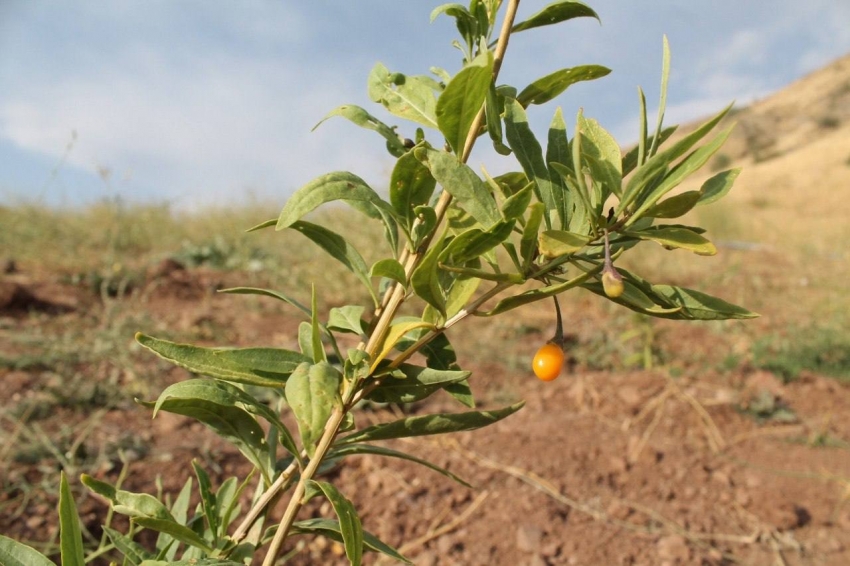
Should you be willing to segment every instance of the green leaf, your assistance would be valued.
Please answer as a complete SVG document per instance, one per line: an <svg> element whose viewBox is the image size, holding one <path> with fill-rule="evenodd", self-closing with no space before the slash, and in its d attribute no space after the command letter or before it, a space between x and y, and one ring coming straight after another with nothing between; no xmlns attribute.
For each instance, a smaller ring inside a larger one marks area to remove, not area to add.
<svg viewBox="0 0 850 566"><path fill-rule="evenodd" d="M313 129L314 130L331 117L340 116L347 119L357 125L377 132L386 139L387 148L390 154L396 157L400 157L407 151L398 135L394 129L377 119L360 106L348 104L337 107L328 113Z"/></svg>
<svg viewBox="0 0 850 566"><path fill-rule="evenodd" d="M487 230L502 219L498 210L495 200L488 190L485 184L471 168L459 161L455 155L449 153L428 148L421 147L414 150L415 157L429 168L436 181L456 199L459 204Z"/></svg>
<svg viewBox="0 0 850 566"><path fill-rule="evenodd" d="M244 364L258 354L256 349L247 349L251 352L247 354L231 349L206 348L185 344L179 344L137 333L135 338L139 344L166 360L192 372L227 381L265 387L282 387L300 358L297 353L284 350L279 350L279 364L264 364L262 368L253 368ZM270 366L279 371L269 371Z"/></svg>
<svg viewBox="0 0 850 566"><path fill-rule="evenodd" d="M658 203L648 210L644 216L651 218L677 218L687 213L696 205L702 196L701 191L686 191Z"/></svg>
<svg viewBox="0 0 850 566"><path fill-rule="evenodd" d="M715 255L717 251L716 247L707 239L695 232L682 227L662 226L654 226L641 231L631 232L625 232L624 235L638 238L644 240L650 240L669 248L679 248L688 250L700 255Z"/></svg>
<svg viewBox="0 0 850 566"><path fill-rule="evenodd" d="M268 468L268 446L266 442L264 432L254 417L244 409L234 406L225 406L213 401L200 398L171 398L151 403L141 403L149 407L157 406L157 410L161 410L193 418L209 427L218 435L236 446L248 460L263 472L264 477L268 480L270 472Z"/></svg>
<svg viewBox="0 0 850 566"><path fill-rule="evenodd" d="M321 490L332 505L339 520L340 531L343 539L346 555L352 566L359 566L362 560L364 541L364 535L361 522L352 503L339 492L332 484L325 482L317 482L311 480L310 484Z"/></svg>
<svg viewBox="0 0 850 566"><path fill-rule="evenodd" d="M325 426L335 406L340 405L339 390L342 377L339 371L325 361L314 365L303 364L291 375L286 386L286 398L297 420L303 444L311 458L315 452L315 443L321 436Z"/></svg>
<svg viewBox="0 0 850 566"><path fill-rule="evenodd" d="M628 226L645 214L662 196L677 186L689 176L704 165L712 155L718 151L730 134L734 126L731 126L718 135L710 142L691 153L666 175L663 180L651 190L646 197L639 196L637 201L642 202L626 225Z"/></svg>
<svg viewBox="0 0 850 566"><path fill-rule="evenodd" d="M361 254L343 237L329 229L322 226L305 221L296 221L289 227L304 235L324 250L332 257L341 263L359 279L369 292L376 306L379 302L368 274L368 268Z"/></svg>
<svg viewBox="0 0 850 566"><path fill-rule="evenodd" d="M570 86L578 82L593 80L607 75L612 71L604 66L594 65L585 65L561 69L534 81L519 93L516 99L523 108L527 108L530 104L542 105L552 100L562 93Z"/></svg>
<svg viewBox="0 0 850 566"><path fill-rule="evenodd" d="M546 26L555 24L575 18L582 17L592 17L599 20L599 16L590 7L583 3L575 0L563 0L552 3L528 19L513 26L511 32L515 33L538 27Z"/></svg>
<svg viewBox="0 0 850 566"><path fill-rule="evenodd" d="M464 151L464 146L472 124L483 105L492 81L493 61L493 54L488 50L481 53L454 76L438 99L436 107L436 115L439 128L457 155L462 155Z"/></svg>
<svg viewBox="0 0 850 566"><path fill-rule="evenodd" d="M295 307L303 313L309 318L311 315L311 310L298 301L290 297L279 292L259 288L245 287L236 287L219 290L220 293L236 294L255 295L267 296L282 301Z"/></svg>
<svg viewBox="0 0 850 566"><path fill-rule="evenodd" d="M377 63L373 68L368 78L368 94L373 101L381 104L391 113L402 118L413 121L431 128L439 129L436 117L436 107L437 103L431 78L419 76L406 76L400 73L391 73L382 63Z"/></svg>
<svg viewBox="0 0 850 566"><path fill-rule="evenodd" d="M331 330L354 333L360 335L364 333L364 323L362 319L365 309L361 306L347 305L343 307L337 307L331 308L329 315L328 326Z"/></svg>
<svg viewBox="0 0 850 566"><path fill-rule="evenodd" d="M434 8L430 15L430 22L433 23L440 14L445 14L456 19L467 19L472 20L472 16L468 10L463 5L455 3L447 3Z"/></svg>
<svg viewBox="0 0 850 566"><path fill-rule="evenodd" d="M59 514L61 560L63 565L72 566L85 566L85 559L79 517L65 473L63 470L60 474L60 489L58 510Z"/></svg>
<svg viewBox="0 0 850 566"><path fill-rule="evenodd" d="M760 316L748 310L715 297L690 289L666 285L653 285L652 290L663 297L673 305L682 307L681 313L684 318L695 320L749 319Z"/></svg>
<svg viewBox="0 0 850 566"><path fill-rule="evenodd" d="M405 287L407 284L406 276L404 268L399 261L392 259L384 259L376 262L372 267L370 271L370 277L380 277L389 279L399 283Z"/></svg>
<svg viewBox="0 0 850 566"><path fill-rule="evenodd" d="M209 476L196 460L192 459L192 464L198 483L199 491L201 499L203 514L206 519L209 529L217 544L219 536L219 512L215 495L212 490L211 482Z"/></svg>
<svg viewBox="0 0 850 566"><path fill-rule="evenodd" d="M574 253L584 248L590 240L591 237L566 231L552 230L541 232L538 239L540 254L550 259Z"/></svg>
<svg viewBox="0 0 850 566"><path fill-rule="evenodd" d="M420 367L408 364L401 364L397 370L404 374L405 378L400 379L393 377L384 378L380 385L370 392L367 398L380 403L410 403L421 400L450 384L467 379L472 373L467 371L451 371Z"/></svg>
<svg viewBox="0 0 850 566"><path fill-rule="evenodd" d="M215 356L222 357L238 365L258 371L284 375L289 375L300 363L310 360L298 352L277 348L256 347L252 348L228 349L220 348L212 349Z"/></svg>
<svg viewBox="0 0 850 566"><path fill-rule="evenodd" d="M624 177L633 171L637 166L642 165L645 161L645 156L643 161L639 161L640 155L640 144L631 149L624 155L622 169ZM661 135L658 139L657 146L663 144L679 128L675 125L662 130ZM644 137L644 152L646 149L646 144L654 142L655 137L648 139Z"/></svg>
<svg viewBox="0 0 850 566"><path fill-rule="evenodd" d="M342 458L347 456L369 454L397 458L415 462L439 473L455 481L468 488L473 488L470 484L461 478L447 470L423 459L418 458L408 454L387 448L365 444L353 444L339 447L332 449L329 458Z"/></svg>
<svg viewBox="0 0 850 566"><path fill-rule="evenodd" d="M545 208L544 203L533 203L529 208L529 216L526 222L521 239L520 246L520 251L523 262L523 270L527 269L535 258L534 257L537 247L538 235Z"/></svg>
<svg viewBox="0 0 850 566"><path fill-rule="evenodd" d="M31 547L0 534L0 564L7 566L55 566L55 564L42 554ZM84 565L84 562L79 563Z"/></svg>
<svg viewBox="0 0 850 566"><path fill-rule="evenodd" d="M422 164L411 151L406 153L397 160L391 175L389 190L390 203L409 232L417 215L415 211L417 207L428 204L436 186L436 182L429 169Z"/></svg>
<svg viewBox="0 0 850 566"><path fill-rule="evenodd" d="M311 315L310 338L310 343L313 360L317 364L321 362L327 361L327 356L324 350L322 343L318 314L317 297L315 285L311 285Z"/></svg>
<svg viewBox="0 0 850 566"><path fill-rule="evenodd" d="M320 532L326 536L342 543L342 537L340 533L340 526L338 521L327 519L315 518L294 523L291 534L300 534ZM365 548L371 551L380 552L395 559L408 564L413 564L393 548L382 542L370 532L363 531L363 541Z"/></svg>
<svg viewBox="0 0 850 566"><path fill-rule="evenodd" d="M522 217L530 205L533 194L534 184L530 182L522 189L505 200L502 206L502 214L506 220L515 220Z"/></svg>
<svg viewBox="0 0 850 566"><path fill-rule="evenodd" d="M340 200L347 202L362 212L373 218L378 217L378 210L391 214L393 213L392 207L381 199L375 191L371 188L360 177L348 172L333 172L318 177L296 191L285 204L279 216L276 227L278 231L289 227L305 215L324 203Z"/></svg>
<svg viewBox="0 0 850 566"><path fill-rule="evenodd" d="M502 155L506 156L511 154L512 150L503 143L503 135L501 115L503 111L504 102L504 98L499 95L496 90L495 84L491 82L487 92L485 103L485 113L486 127L496 152Z"/></svg>
<svg viewBox="0 0 850 566"><path fill-rule="evenodd" d="M139 525L164 533L183 543L191 545L210 553L214 550L191 529L176 522L175 518L165 506L153 496L146 494L139 494L116 489L112 486L83 473L81 477L81 482L92 491L105 498L111 502L115 512L128 516Z"/></svg>
<svg viewBox="0 0 850 566"><path fill-rule="evenodd" d="M128 536L106 526L101 527L107 535L111 542L131 564L138 565L146 561L151 561L156 556L134 541ZM0 560L0 563L5 563Z"/></svg>
<svg viewBox="0 0 850 566"><path fill-rule="evenodd" d="M479 257L499 245L511 235L515 222L511 220L497 223L490 229L486 231L476 228L469 229L453 239L440 255L440 261L448 264L461 265Z"/></svg>
<svg viewBox="0 0 850 566"><path fill-rule="evenodd" d="M411 275L410 284L415 294L424 301L445 316L445 293L440 284L439 271L439 261L443 250L444 234L432 245Z"/></svg>
<svg viewBox="0 0 850 566"><path fill-rule="evenodd" d="M477 290L482 280L476 278L460 277L453 273L446 273L445 271L441 274L443 279L449 278L449 283L443 286L447 286L446 303L446 317L451 318L462 310ZM467 265L477 267L481 265L480 261L476 259L467 263Z"/></svg>
<svg viewBox="0 0 850 566"><path fill-rule="evenodd" d="M134 517L133 522L145 528L169 535L178 541L199 549L208 554L214 552L214 549L202 538L190 528L167 519L162 519L146 517ZM192 561L188 561L187 564L192 564ZM200 564L200 561L195 563Z"/></svg>
<svg viewBox="0 0 850 566"><path fill-rule="evenodd" d="M666 34L663 37L662 75L660 94L660 99L655 136L648 154L651 158L655 153L658 147L657 143L661 133L666 106L667 89L670 69L670 54L669 43Z"/></svg>
<svg viewBox="0 0 850 566"><path fill-rule="evenodd" d="M727 194L732 187L741 170L737 168L716 174L705 182L700 189L700 198L697 204L703 205L712 203L718 200Z"/></svg>
<svg viewBox="0 0 850 566"><path fill-rule="evenodd" d="M560 221L558 228L568 229L574 206L572 196L566 183L559 173L552 168L552 163L558 163L570 169L572 165L572 161L567 134L567 130L561 109L557 107L549 128L546 158L550 179L552 183L554 201L558 208Z"/></svg>
<svg viewBox="0 0 850 566"><path fill-rule="evenodd" d="M719 121L732 109L731 104L722 111L695 130L678 141L669 148L651 157L642 166L637 169L627 184L623 194L623 198L617 208L617 215L619 215L636 201L648 185L674 161L683 155L716 126Z"/></svg>
<svg viewBox="0 0 850 566"><path fill-rule="evenodd" d="M495 423L514 413L524 406L524 402L520 402L499 410L485 411L473 411L461 413L448 413L409 417L393 422L374 425L349 435L337 441L338 446L352 443L440 434L474 430Z"/></svg>
<svg viewBox="0 0 850 566"><path fill-rule="evenodd" d="M586 119L580 111L578 121L581 132L582 155L590 168L592 178L601 184L605 190L602 200L612 193L620 197L622 196L622 157L619 146L615 139L595 120L587 118Z"/></svg>
<svg viewBox="0 0 850 566"><path fill-rule="evenodd" d="M419 206L414 209L417 216L417 222L414 223L411 232L410 250L418 250L424 241L435 229L437 225L437 217L434 208L427 206Z"/></svg>
<svg viewBox="0 0 850 566"><path fill-rule="evenodd" d="M505 128L507 140L528 178L535 182L535 193L537 197L545 206L544 220L547 227L551 227L551 214L559 214L563 212L556 201L554 194L555 189L549 177L548 169L544 161L541 147L529 126L527 115L521 105L515 99L505 99Z"/></svg>

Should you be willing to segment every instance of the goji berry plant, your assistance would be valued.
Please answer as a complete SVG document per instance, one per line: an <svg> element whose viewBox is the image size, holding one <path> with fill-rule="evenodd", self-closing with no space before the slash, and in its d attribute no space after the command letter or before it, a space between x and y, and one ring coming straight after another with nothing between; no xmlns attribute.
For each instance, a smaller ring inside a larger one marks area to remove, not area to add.
<svg viewBox="0 0 850 566"><path fill-rule="evenodd" d="M455 73L432 67L430 75L406 75L377 63L368 77L369 97L404 125L390 126L361 107L346 104L329 112L380 134L395 161L386 199L354 173L343 171L322 175L294 193L277 217L253 228L298 231L356 275L371 295L371 304L336 307L323 320L315 285L307 301L278 291L253 288L227 288L226 293L263 295L288 304L304 317L297 335L300 352L276 348L206 348L137 335L140 345L199 376L168 386L148 408L193 417L236 446L255 469L248 477L227 479L215 489L205 470L193 464L200 505L191 509L192 478L170 506L148 494L131 493L83 474L82 483L109 503L111 511L131 517L128 533L105 527L105 548L122 556L125 564L249 564L261 552L266 566L278 562L290 536L312 534L342 541L349 563L359 564L364 551L376 551L406 562L398 552L363 529L354 506L336 486L320 479L325 468L353 454L374 454L411 460L463 482L451 473L416 457L374 443L382 440L466 431L490 425L521 409L522 403L495 410L474 410L468 372L459 367L447 331L471 316L492 317L581 287L643 315L682 320L709 320L753 317L750 311L691 289L652 283L638 274L613 267L617 258L644 241L709 256L717 252L701 228L669 222L696 207L714 202L728 192L739 170L719 172L697 189L666 196L709 160L731 132L727 129L700 145L730 108L673 142L667 143L676 128L662 126L670 55L665 39L660 110L653 132L648 129L644 96L640 90L640 134L637 146L623 155L617 142L597 121L578 112L570 137L561 108L556 108L543 145L529 127L528 108L550 102L572 84L605 76L610 70L595 64L559 69L521 89L497 82L511 35L577 18L599 18L593 9L578 1L562 0L517 23L518 0L509 0L502 14L502 0L471 0L469 7L448 3L435 9L431 17L454 18L462 64ZM341 233L304 219L309 212L331 201L342 201L365 218L383 225L385 258L370 266ZM471 410L416 416L361 428L353 411L360 401L407 403L422 400L442 389ZM67 565L85 564L74 505L63 476L60 503L62 561ZM483 140L518 165L515 171L494 177L465 165L476 143ZM556 335L535 355L533 371L544 381L558 377L564 358L558 301ZM47 560L23 544L0 538L0 557L6 563L47 564ZM329 500L336 517L299 519L301 508L314 497ZM159 532L155 547L144 547L134 539L143 528ZM359 337L359 346L343 352L337 340L343 332ZM399 316L400 305L411 302L420 306L420 316ZM291 412L299 430L291 432L280 417ZM261 390L277 399L270 407L255 395ZM410 363L418 352L425 365Z"/></svg>

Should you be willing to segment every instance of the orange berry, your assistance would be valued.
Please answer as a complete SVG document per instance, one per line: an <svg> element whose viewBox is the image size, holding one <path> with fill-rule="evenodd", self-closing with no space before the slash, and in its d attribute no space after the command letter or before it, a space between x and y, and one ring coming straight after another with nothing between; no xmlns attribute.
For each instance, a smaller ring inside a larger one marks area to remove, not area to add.
<svg viewBox="0 0 850 566"><path fill-rule="evenodd" d="M533 370L536 376L543 381L551 381L555 379L560 375L564 361L565 355L563 349L559 346L550 342L541 347L534 356L532 364Z"/></svg>

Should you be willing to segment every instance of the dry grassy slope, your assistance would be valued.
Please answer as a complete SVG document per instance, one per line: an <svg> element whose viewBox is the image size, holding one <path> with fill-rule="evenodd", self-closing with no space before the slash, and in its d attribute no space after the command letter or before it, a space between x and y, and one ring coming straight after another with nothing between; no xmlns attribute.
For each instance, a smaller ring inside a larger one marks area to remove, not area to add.
<svg viewBox="0 0 850 566"><path fill-rule="evenodd" d="M710 165L716 170L742 166L743 171L720 211L733 211L739 218L741 236L784 248L802 246L809 250L827 254L846 254L840 242L850 234L847 221L850 217L850 87L850 54L784 88L770 96L734 113L724 121L738 123L730 138ZM707 172L682 189L695 188L712 173ZM696 123L681 127L682 134L696 127Z"/></svg>

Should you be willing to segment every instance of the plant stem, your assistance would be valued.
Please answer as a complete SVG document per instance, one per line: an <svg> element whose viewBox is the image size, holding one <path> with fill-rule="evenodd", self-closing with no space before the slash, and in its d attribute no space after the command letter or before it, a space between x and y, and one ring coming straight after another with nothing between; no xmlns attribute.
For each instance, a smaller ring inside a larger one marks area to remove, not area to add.
<svg viewBox="0 0 850 566"><path fill-rule="evenodd" d="M301 506L307 482L311 480L331 446L341 424L359 388L359 383L355 381L344 391L342 404L334 410L325 427L313 457L303 471L290 499L262 566L272 566L276 560L283 544ZM378 311L378 319L367 343L363 348L373 359L384 341L396 312L404 300L406 292L403 285L397 283L385 303ZM406 277L409 279L428 247L437 229L441 225L452 199L451 195L444 190L435 208L437 219L435 229L426 237L418 250L408 253L404 264ZM506 50L516 13L520 0L510 0L507 8L500 35L494 54L493 81L497 78ZM463 164L468 160L484 119L484 110L483 105L470 128L460 160Z"/></svg>

